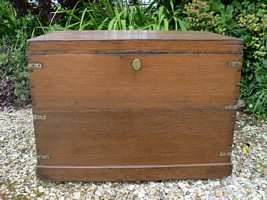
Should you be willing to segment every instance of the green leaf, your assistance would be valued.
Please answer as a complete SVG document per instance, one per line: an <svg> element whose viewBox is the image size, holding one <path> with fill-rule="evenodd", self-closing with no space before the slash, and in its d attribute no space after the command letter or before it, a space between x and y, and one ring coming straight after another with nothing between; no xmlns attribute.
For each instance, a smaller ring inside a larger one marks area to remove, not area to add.
<svg viewBox="0 0 267 200"><path fill-rule="evenodd" d="M266 70L267 68L267 60L263 60L263 66Z"/></svg>
<svg viewBox="0 0 267 200"><path fill-rule="evenodd" d="M182 31L186 31L187 30L187 26L186 22L182 21L183 20L178 19L179 25Z"/></svg>

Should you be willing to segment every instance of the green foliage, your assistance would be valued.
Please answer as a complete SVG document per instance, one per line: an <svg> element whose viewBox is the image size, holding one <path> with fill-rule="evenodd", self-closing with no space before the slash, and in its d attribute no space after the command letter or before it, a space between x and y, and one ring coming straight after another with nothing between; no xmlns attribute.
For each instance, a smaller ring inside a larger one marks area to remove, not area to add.
<svg viewBox="0 0 267 200"><path fill-rule="evenodd" d="M173 29L177 30L182 29L185 31L186 27L181 17L181 10L175 9L173 1L169 1L170 9L168 9L164 6L159 6L153 1L149 6L145 6L141 4L137 4L130 6L124 3L124 1L117 1L116 0L114 4L107 0L103 0L98 3L87 1L78 1L75 6L71 9L67 9L58 7L56 12L54 14L58 16L64 16L61 20L56 23L60 25L61 29L86 30L98 29L121 30L132 30L136 29L151 30L168 30ZM46 27L44 28L50 30L50 27Z"/></svg>
<svg viewBox="0 0 267 200"><path fill-rule="evenodd" d="M8 86L0 88L0 106L7 105L11 104L19 106L24 105L29 102L29 86L28 77L26 69L25 51L26 39L30 36L32 28L35 26L34 21L34 17L30 15L18 19L15 11L7 1L1 0L0 3L0 35L1 39L0 44L0 73L1 83ZM13 98L8 98L11 96Z"/></svg>
<svg viewBox="0 0 267 200"><path fill-rule="evenodd" d="M190 26L190 29L195 30L205 30L237 37L242 38L244 43L242 76L241 85L241 96L245 101L247 105L247 109L246 110L262 117L267 118L267 67L266 63L267 49L267 28L267 15L266 4L262 3L262 1L251 1L247 0L243 1L232 1L232 3L226 6L218 0L203 1L199 0L193 0L192 3L186 5L184 11L186 15L185 19Z"/></svg>
<svg viewBox="0 0 267 200"><path fill-rule="evenodd" d="M6 80L5 86L11 81L13 87L8 87L12 94L15 104L25 104L29 98L27 75L25 67L25 42L32 34L35 35L52 31L63 30L90 30L101 29L132 30L136 29L149 30L204 30L241 38L244 40L244 55L241 85L241 98L245 100L246 104L246 110L259 116L267 118L267 60L266 55L267 47L266 43L267 39L266 28L267 23L266 2L259 0L246 0L242 1L238 0L224 1L225 3L219 0L206 0L178 1L154 0L150 4L145 6L138 3L130 5L121 0L114 1L108 0L87 1L83 0L77 1L73 7L63 7L59 4L54 10L51 20L45 26L37 22L39 18L29 15L18 19L14 10L7 1L0 0L0 33L1 37L0 60L0 75L2 80ZM2 94L10 94L6 92Z"/></svg>

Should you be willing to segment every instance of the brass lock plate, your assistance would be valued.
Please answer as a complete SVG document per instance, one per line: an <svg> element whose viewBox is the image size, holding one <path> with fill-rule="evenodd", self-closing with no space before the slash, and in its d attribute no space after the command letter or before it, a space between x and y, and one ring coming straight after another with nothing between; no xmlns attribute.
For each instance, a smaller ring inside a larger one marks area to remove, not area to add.
<svg viewBox="0 0 267 200"><path fill-rule="evenodd" d="M134 58L131 63L132 68L134 71L138 71L141 70L142 66L142 63L140 59L138 58Z"/></svg>

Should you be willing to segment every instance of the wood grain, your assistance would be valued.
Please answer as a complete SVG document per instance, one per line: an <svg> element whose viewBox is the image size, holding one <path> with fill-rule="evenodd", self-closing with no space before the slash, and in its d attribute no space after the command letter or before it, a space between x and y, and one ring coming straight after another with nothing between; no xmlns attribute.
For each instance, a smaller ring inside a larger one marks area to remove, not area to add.
<svg viewBox="0 0 267 200"><path fill-rule="evenodd" d="M61 55L41 55L31 57L30 62L38 62L43 63L43 69L34 71L31 75L33 104L36 111L53 111L70 110L77 111L86 110L94 108L116 108L157 107L195 107L193 108L219 107L223 109L225 105L231 104L235 104L237 96L237 89L236 84L239 83L240 75L239 70L227 66L227 61L240 61L240 55L219 55L215 54L201 55L146 55L142 54L138 55L123 55L63 54ZM135 72L131 67L131 61L135 58L139 58L142 62L142 71Z"/></svg>
<svg viewBox="0 0 267 200"><path fill-rule="evenodd" d="M61 113L49 112L45 113L48 119L35 121L35 125L37 148L38 155L49 155L51 159L40 160L39 164L44 165L71 165L75 163L78 165L120 165L179 164L207 163L211 161L215 163L230 162L230 158L227 153L231 151L233 124L235 117L234 112L210 110L204 110L186 109L182 110L166 109L157 109L136 109L103 111L97 110L89 112L61 112ZM221 156L222 152L227 155Z"/></svg>
<svg viewBox="0 0 267 200"><path fill-rule="evenodd" d="M231 174L232 169L232 165L230 164L212 165L214 164L207 165L191 166L161 167L149 166L151 167L128 168L124 167L118 168L111 168L107 167L103 168L78 167L72 166L63 167L57 166L48 166L44 167L40 166L37 167L37 173L38 177L45 180L64 181L129 181L143 181L156 180L191 179L199 179L218 178L222 178Z"/></svg>
<svg viewBox="0 0 267 200"><path fill-rule="evenodd" d="M72 53L79 54L84 53L103 54L129 54L127 53L136 54L140 53L155 54L168 54L172 53L187 54L202 54L207 53L220 54L242 54L242 47L240 44L236 44L232 42L219 41L194 41L193 43L189 41L156 41L158 40L145 41L139 40L135 41L129 40L131 41L112 41L108 42L98 41L60 41L50 42L52 41L45 42L37 41L28 43L28 56L35 55L62 54L68 54Z"/></svg>
<svg viewBox="0 0 267 200"><path fill-rule="evenodd" d="M236 38L204 31L161 31L139 30L126 30L122 31L112 30L91 30L89 31L61 31L48 33L28 40L29 42L36 41L96 41L94 40L100 41L104 41L117 40L115 41L124 40L165 40L163 41L170 40L185 40L194 41L198 40L211 41L215 40L222 41L228 41L237 42L241 43L241 39Z"/></svg>
<svg viewBox="0 0 267 200"><path fill-rule="evenodd" d="M58 32L51 33L28 40L28 55L45 54L79 53L158 53L225 53L242 54L242 41L236 38L205 32L199 32L155 31L66 31Z"/></svg>

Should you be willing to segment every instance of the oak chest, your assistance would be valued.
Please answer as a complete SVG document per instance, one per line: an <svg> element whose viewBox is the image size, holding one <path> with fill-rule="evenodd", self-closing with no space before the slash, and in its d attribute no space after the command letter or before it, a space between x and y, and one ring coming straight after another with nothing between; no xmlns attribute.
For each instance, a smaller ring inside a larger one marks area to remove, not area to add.
<svg viewBox="0 0 267 200"><path fill-rule="evenodd" d="M143 31L88 31L80 32L70 31L51 33L29 40L27 53L31 79L34 123L38 158L37 173L40 178L52 180L83 180L92 181L113 180L153 180L195 178L219 178L231 174L231 149L235 119L235 112L239 89L240 72L242 53L242 42L238 39L205 32L165 32Z"/></svg>

